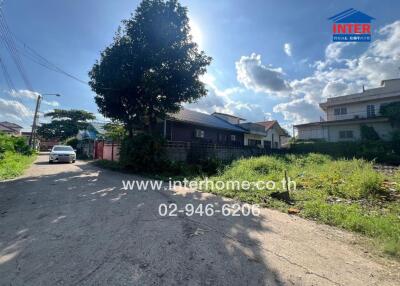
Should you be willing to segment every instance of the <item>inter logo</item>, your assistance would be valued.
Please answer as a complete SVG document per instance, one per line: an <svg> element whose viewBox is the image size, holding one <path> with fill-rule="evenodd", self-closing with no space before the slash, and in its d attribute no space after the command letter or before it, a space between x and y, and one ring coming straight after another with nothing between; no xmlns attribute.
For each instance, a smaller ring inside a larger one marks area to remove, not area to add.
<svg viewBox="0 0 400 286"><path fill-rule="evenodd" d="M340 13L328 19L333 21L332 29L333 37L334 42L371 42L371 21L376 19L352 8Z"/></svg>

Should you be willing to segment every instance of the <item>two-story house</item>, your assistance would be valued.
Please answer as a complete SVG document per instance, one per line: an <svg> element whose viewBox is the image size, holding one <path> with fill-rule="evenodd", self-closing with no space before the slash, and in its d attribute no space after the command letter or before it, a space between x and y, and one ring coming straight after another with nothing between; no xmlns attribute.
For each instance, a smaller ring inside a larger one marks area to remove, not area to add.
<svg viewBox="0 0 400 286"><path fill-rule="evenodd" d="M381 87L365 90L360 93L336 97L328 98L326 102L320 103L320 107L326 113L326 119L319 122L315 122L293 126L297 129L297 138L302 140L321 139L330 142L361 140L361 134L360 127L363 125L373 127L382 140L390 140L393 129L388 119L382 116L379 112L381 106L390 103L400 101L400 79L393 79L389 80L382 80Z"/></svg>

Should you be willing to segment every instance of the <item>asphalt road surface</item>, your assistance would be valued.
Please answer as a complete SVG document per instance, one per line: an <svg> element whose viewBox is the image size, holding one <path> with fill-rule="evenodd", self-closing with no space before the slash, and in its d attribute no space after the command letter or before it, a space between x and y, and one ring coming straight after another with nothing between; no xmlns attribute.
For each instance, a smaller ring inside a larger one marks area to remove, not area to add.
<svg viewBox="0 0 400 286"><path fill-rule="evenodd" d="M366 251L358 242L358 236L337 229L264 208L258 217L251 216L227 217L220 214L212 216L186 216L180 213L175 217L161 217L158 210L160 204L177 204L179 208L188 204L212 204L217 208L232 201L211 195L183 189L172 191L143 191L122 189L122 180L142 179L132 175L103 170L81 160L74 164L47 164L47 156L41 155L23 177L10 181L0 183L0 285L241 285L400 285L399 264Z"/></svg>

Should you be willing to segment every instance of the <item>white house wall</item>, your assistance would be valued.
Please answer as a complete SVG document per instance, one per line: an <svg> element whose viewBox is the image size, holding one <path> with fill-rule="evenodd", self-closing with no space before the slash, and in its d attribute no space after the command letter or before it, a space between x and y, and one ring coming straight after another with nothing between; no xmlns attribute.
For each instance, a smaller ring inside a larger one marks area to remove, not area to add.
<svg viewBox="0 0 400 286"><path fill-rule="evenodd" d="M393 99L384 99L365 102L359 102L349 103L341 105L329 107L327 109L327 121L340 120L349 119L353 119L357 116L360 118L367 118L367 105L375 105L375 113L378 117L380 108L382 104L392 103L390 102L400 101L400 98L396 100L392 98ZM346 107L348 113L344 115L335 115L334 112L335 108Z"/></svg>
<svg viewBox="0 0 400 286"><path fill-rule="evenodd" d="M304 140L317 139L323 139L329 142L350 141L355 141L361 139L361 123L347 123L345 124L341 124L325 126L320 125L312 126L298 127L298 139ZM373 127L374 129L382 140L387 141L391 140L393 129L389 122L370 122L365 124L365 125ZM344 139L339 137L340 131L353 131L353 138Z"/></svg>
<svg viewBox="0 0 400 286"><path fill-rule="evenodd" d="M328 138L327 129L320 125L316 125L314 126L298 127L298 138L302 140L317 139L323 139L327 140Z"/></svg>
<svg viewBox="0 0 400 286"><path fill-rule="evenodd" d="M262 141L266 140L264 136L255 134L244 134L244 145L247 146L249 145L248 141L250 140L248 139L255 140L261 140L261 146L264 147L264 142Z"/></svg>

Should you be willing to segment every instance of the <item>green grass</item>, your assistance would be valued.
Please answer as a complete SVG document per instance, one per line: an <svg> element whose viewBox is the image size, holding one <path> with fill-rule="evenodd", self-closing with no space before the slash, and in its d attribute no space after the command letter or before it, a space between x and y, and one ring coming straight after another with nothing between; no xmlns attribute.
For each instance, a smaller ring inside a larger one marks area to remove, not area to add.
<svg viewBox="0 0 400 286"><path fill-rule="evenodd" d="M24 155L10 151L6 151L0 159L0 180L4 180L14 178L22 174L26 168L30 166L37 156L33 155Z"/></svg>
<svg viewBox="0 0 400 286"><path fill-rule="evenodd" d="M381 250L400 259L400 198L387 189L387 181L400 183L400 171L390 178L374 170L372 163L358 159L348 160L333 160L330 156L315 154L303 155L265 156L261 157L237 160L209 179L215 181L219 180L224 181L276 181L278 190L283 191L282 181L285 170L289 178L295 181L297 186L296 190L290 192L292 204L270 197L272 190L258 190L254 188L248 190L218 189L202 190L252 203L256 203L284 211L291 207L299 208L301 216L360 233L374 239L375 245ZM396 191L400 193L400 189L398 186Z"/></svg>

